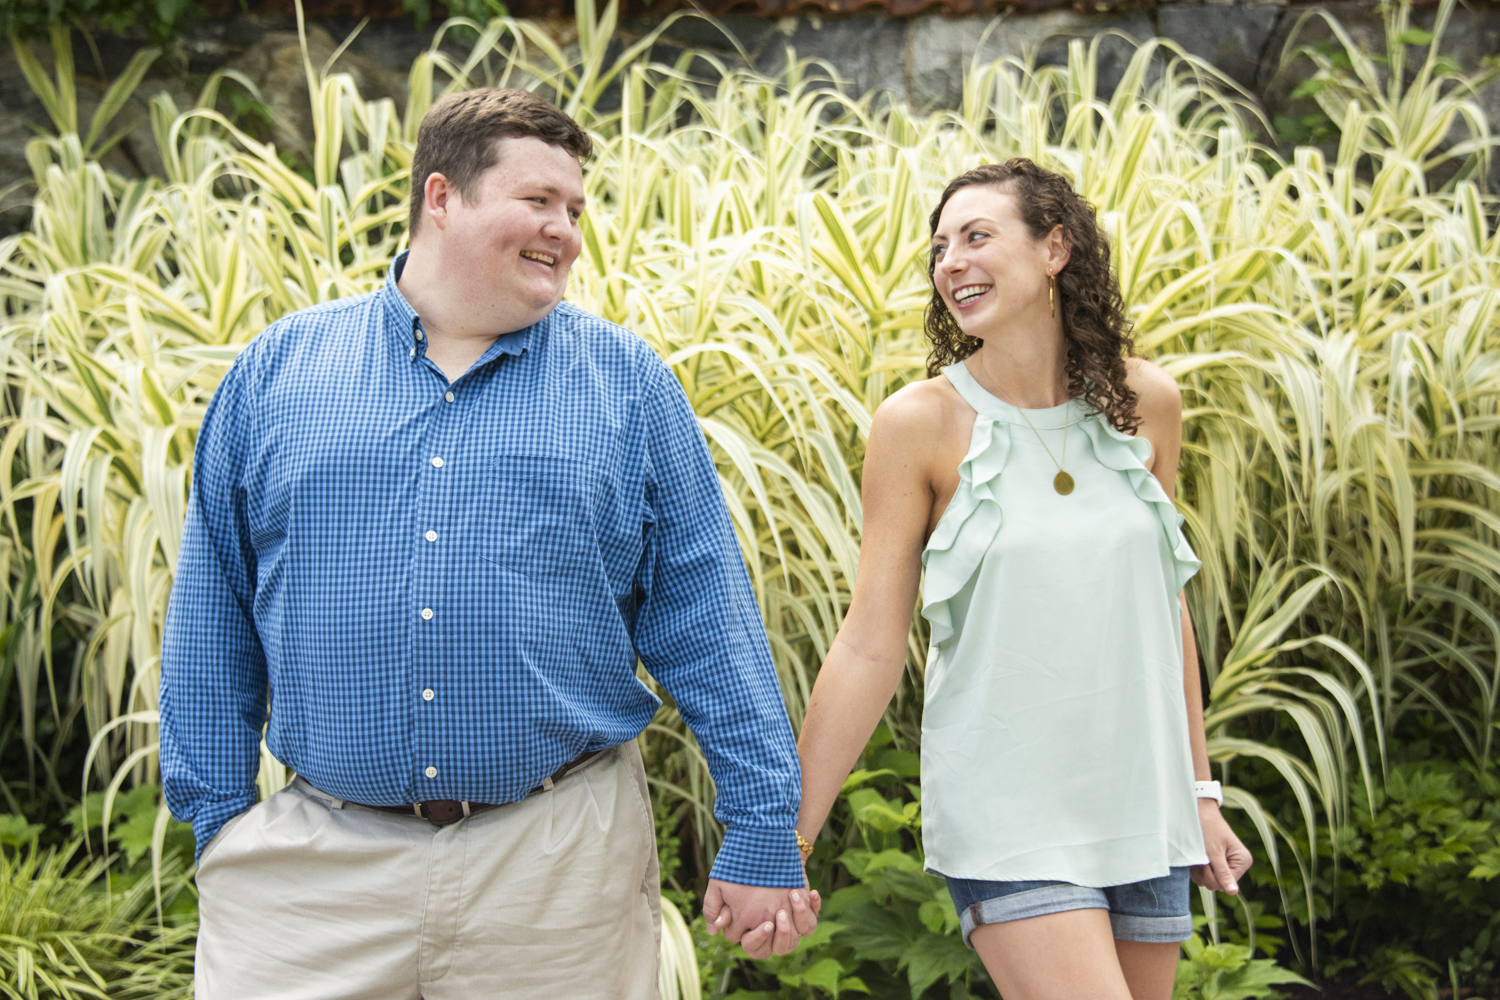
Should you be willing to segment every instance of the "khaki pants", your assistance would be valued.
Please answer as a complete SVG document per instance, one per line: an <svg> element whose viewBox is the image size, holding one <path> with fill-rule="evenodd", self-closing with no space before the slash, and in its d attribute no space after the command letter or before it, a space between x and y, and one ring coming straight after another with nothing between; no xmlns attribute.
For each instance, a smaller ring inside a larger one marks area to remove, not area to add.
<svg viewBox="0 0 1500 1000"><path fill-rule="evenodd" d="M658 868L646 781L638 749L633 741L602 755L529 798L437 828L424 820L339 803L300 780L228 823L207 846L199 869L200 914L195 987L197 1000L480 1000L488 997L647 1000L656 996L660 929Z"/></svg>

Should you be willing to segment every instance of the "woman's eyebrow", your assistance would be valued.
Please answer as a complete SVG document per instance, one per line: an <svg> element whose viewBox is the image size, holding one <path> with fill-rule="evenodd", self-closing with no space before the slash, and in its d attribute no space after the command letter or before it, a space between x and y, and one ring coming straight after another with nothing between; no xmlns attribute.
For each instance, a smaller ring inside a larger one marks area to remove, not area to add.
<svg viewBox="0 0 1500 1000"><path fill-rule="evenodd" d="M958 235L962 235L974 227L988 221L982 217L977 217L964 224L958 231ZM945 238L935 233L932 239L934 243L943 238Z"/></svg>

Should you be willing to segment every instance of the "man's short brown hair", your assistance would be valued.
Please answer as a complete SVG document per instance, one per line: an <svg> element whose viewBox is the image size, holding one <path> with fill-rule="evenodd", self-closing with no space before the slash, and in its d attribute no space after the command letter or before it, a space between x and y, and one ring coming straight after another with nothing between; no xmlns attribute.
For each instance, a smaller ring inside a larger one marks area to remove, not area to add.
<svg viewBox="0 0 1500 1000"><path fill-rule="evenodd" d="M517 89L480 88L444 96L429 109L420 125L411 173L410 233L415 234L424 211L424 183L433 172L442 173L464 198L470 198L479 177L497 162L499 139L518 137L536 137L549 144L559 146L582 161L592 155L592 139L573 119L549 102L529 92Z"/></svg>

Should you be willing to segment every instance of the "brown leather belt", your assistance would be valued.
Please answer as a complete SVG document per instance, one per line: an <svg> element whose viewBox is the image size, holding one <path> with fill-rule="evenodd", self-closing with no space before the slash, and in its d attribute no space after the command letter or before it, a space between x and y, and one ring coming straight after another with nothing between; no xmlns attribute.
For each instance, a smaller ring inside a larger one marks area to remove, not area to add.
<svg viewBox="0 0 1500 1000"><path fill-rule="evenodd" d="M472 814L495 808L501 804L468 802L456 800L429 800L406 806L362 806L366 808L400 815L413 816L424 819L438 827L449 825ZM528 794L547 789L566 775L607 752L611 748L583 753L562 765ZM347 803L357 805L364 805L359 803Z"/></svg>

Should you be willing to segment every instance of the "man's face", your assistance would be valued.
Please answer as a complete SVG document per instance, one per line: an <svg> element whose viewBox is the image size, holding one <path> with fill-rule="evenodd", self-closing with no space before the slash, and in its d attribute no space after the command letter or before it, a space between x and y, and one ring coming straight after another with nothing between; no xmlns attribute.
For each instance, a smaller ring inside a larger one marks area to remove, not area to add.
<svg viewBox="0 0 1500 1000"><path fill-rule="evenodd" d="M449 198L442 239L461 253L445 256L463 270L474 306L494 309L497 315L520 313L515 320L525 326L538 321L557 305L564 293L569 270L581 251L580 219L585 202L581 169L577 160L564 149L533 137L499 139L498 161L481 175L466 198L455 191Z"/></svg>

